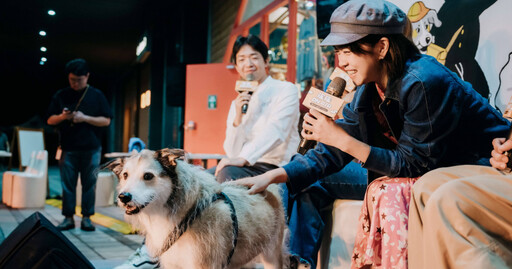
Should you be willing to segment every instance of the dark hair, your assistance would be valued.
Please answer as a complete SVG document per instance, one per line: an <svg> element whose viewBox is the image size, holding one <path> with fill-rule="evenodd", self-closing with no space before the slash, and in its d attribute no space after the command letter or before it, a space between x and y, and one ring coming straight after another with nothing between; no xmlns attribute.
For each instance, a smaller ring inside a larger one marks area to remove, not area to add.
<svg viewBox="0 0 512 269"><path fill-rule="evenodd" d="M71 73L78 76L82 76L87 75L88 72L89 74L89 68L86 61L83 59L80 58L69 61L66 65L65 68L65 72L68 76Z"/></svg>
<svg viewBox="0 0 512 269"><path fill-rule="evenodd" d="M402 34L379 35L375 34L371 34L357 41L344 45L335 46L336 50L347 48L352 52L356 54L370 54L371 52L364 49L362 45L367 45L374 47L381 38L384 37L388 38L389 42L389 49L382 62L388 75L389 79L393 80L401 76L404 70L406 61L410 58L419 53L418 49L407 37Z"/></svg>
<svg viewBox="0 0 512 269"><path fill-rule="evenodd" d="M233 46L233 48L231 58L231 62L236 64L236 56L242 46L247 45L251 46L254 50L260 53L265 61L267 60L268 56L268 48L266 44L259 38L256 36L250 34L246 37L240 36L238 36Z"/></svg>

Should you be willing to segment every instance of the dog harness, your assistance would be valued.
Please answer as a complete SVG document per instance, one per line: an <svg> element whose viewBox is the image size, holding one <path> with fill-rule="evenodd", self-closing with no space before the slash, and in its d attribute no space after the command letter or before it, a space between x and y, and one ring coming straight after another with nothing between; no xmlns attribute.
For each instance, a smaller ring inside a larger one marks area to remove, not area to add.
<svg viewBox="0 0 512 269"><path fill-rule="evenodd" d="M237 244L238 232L238 221L233 203L229 197L223 192L213 194L210 203L202 205L198 203L192 208L188 211L183 220L179 223L168 237L168 241L161 250L160 253L161 254L167 251L186 231L193 221L199 217L202 212L206 209L206 207L212 204L218 200L222 200L230 206L231 217L233 229L233 246L228 256L227 265L229 264L234 253Z"/></svg>

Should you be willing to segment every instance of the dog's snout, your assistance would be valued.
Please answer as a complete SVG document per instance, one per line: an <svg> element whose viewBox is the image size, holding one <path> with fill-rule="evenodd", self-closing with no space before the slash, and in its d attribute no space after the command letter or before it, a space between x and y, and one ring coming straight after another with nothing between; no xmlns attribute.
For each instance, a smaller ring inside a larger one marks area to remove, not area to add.
<svg viewBox="0 0 512 269"><path fill-rule="evenodd" d="M132 199L132 195L130 193L126 192L123 192L119 194L118 197L121 201L121 202L125 204L131 201Z"/></svg>

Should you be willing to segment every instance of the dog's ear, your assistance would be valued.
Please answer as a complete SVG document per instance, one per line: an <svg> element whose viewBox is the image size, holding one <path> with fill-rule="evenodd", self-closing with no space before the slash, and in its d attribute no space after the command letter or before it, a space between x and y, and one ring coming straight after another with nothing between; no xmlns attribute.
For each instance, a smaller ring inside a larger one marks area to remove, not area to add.
<svg viewBox="0 0 512 269"><path fill-rule="evenodd" d="M124 166L124 158L118 158L105 164L100 168L104 169L106 169L105 168L110 170L119 177L119 175L121 172Z"/></svg>
<svg viewBox="0 0 512 269"><path fill-rule="evenodd" d="M176 166L176 159L185 160L185 151L181 149L173 149L165 148L155 152L155 159L156 159L165 167Z"/></svg>
<svg viewBox="0 0 512 269"><path fill-rule="evenodd" d="M427 22L434 24L435 26L439 28L442 24L442 23L439 19L435 10L430 10L425 17L427 17Z"/></svg>

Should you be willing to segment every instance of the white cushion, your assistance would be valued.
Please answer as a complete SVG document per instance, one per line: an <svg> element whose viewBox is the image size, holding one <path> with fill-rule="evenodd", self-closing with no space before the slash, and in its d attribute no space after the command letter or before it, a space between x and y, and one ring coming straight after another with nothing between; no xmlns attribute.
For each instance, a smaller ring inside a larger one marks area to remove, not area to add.
<svg viewBox="0 0 512 269"><path fill-rule="evenodd" d="M48 152L44 150L37 152L34 162L30 161L31 169L26 169L30 172L12 173L11 182L8 182L9 178L6 178L8 186L10 183L11 192L7 198L11 202L7 201L8 205L14 208L44 208L47 191Z"/></svg>
<svg viewBox="0 0 512 269"><path fill-rule="evenodd" d="M358 218L364 201L338 199L333 203L332 218L332 223L326 223L326 225L320 249L318 262L319 268L326 269L326 268L335 269L350 268L351 259L358 225Z"/></svg>

